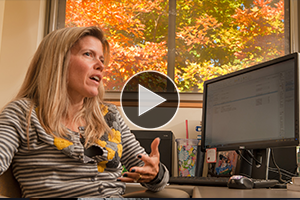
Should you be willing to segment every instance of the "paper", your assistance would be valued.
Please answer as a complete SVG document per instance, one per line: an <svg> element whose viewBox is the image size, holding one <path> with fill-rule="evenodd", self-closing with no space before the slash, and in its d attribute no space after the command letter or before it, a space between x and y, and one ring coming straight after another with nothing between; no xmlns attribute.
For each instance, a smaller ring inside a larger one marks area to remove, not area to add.
<svg viewBox="0 0 300 200"><path fill-rule="evenodd" d="M208 163L216 163L217 157L217 152L216 148L209 148L211 149L206 149L207 158L206 161Z"/></svg>

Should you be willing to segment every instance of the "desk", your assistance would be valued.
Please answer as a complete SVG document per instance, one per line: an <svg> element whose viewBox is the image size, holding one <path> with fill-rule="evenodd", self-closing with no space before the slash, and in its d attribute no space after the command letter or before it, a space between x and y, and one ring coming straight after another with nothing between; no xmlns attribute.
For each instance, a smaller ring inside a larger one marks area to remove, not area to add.
<svg viewBox="0 0 300 200"><path fill-rule="evenodd" d="M285 189L276 188L272 189L261 188L251 189L230 189L226 187L216 187L200 186L196 186L194 189L192 198L193 197L197 198L299 198L300 196L300 192L292 191Z"/></svg>
<svg viewBox="0 0 300 200"><path fill-rule="evenodd" d="M193 198L286 198L300 198L300 192L292 191L285 189L278 188L270 189L263 188L249 189L230 189L226 187L199 186L187 185L169 185L165 188L180 189L185 191ZM143 190L145 190L145 188L138 184L127 184L126 191L126 193L131 192Z"/></svg>

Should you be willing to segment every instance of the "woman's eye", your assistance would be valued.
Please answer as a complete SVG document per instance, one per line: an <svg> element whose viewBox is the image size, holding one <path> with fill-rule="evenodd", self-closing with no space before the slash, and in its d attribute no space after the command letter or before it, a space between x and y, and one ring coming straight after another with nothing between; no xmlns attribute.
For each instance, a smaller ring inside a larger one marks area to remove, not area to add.
<svg viewBox="0 0 300 200"><path fill-rule="evenodd" d="M84 55L89 56L91 56L91 53L90 52L86 52L85 54L84 52Z"/></svg>

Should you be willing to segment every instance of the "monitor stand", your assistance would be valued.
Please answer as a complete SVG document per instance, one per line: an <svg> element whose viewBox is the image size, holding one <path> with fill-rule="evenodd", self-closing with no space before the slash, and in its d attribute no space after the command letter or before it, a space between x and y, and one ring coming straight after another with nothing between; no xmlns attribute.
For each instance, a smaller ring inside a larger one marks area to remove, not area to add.
<svg viewBox="0 0 300 200"><path fill-rule="evenodd" d="M266 150L266 172L265 179L268 180L269 174L270 160L270 156L271 150L272 149L268 148Z"/></svg>

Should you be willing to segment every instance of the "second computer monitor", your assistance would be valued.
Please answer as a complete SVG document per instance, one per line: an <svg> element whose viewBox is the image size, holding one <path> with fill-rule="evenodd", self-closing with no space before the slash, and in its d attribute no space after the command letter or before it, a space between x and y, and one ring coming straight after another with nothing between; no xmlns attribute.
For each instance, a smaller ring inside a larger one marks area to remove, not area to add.
<svg viewBox="0 0 300 200"><path fill-rule="evenodd" d="M299 144L299 53L294 53L266 62L226 75L204 82L202 125L202 152L209 148L215 148L219 151L234 150L263 150L264 152L268 148L272 148L295 147ZM294 158L287 161L294 167L295 162ZM284 151L276 151L280 153Z"/></svg>

